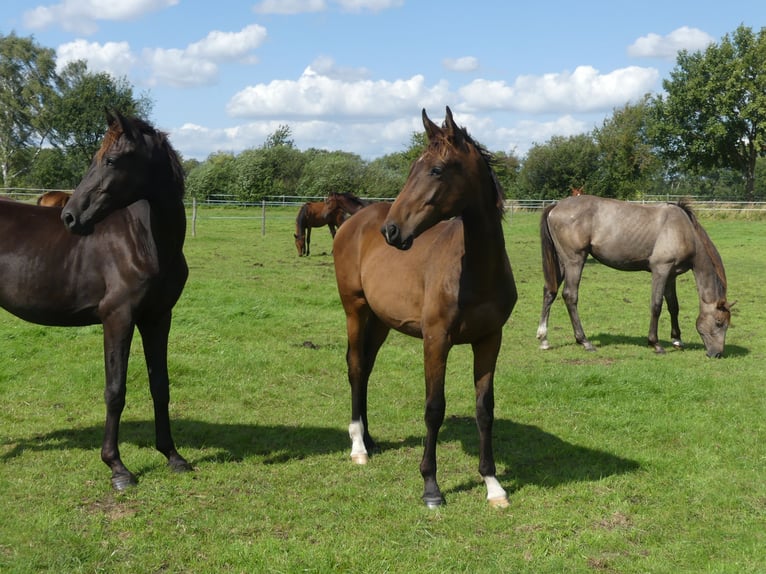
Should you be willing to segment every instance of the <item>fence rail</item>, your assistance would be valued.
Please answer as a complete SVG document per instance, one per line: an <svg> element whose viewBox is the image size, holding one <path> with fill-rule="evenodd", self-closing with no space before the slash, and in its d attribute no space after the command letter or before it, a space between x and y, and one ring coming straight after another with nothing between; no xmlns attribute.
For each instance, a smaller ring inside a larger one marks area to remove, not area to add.
<svg viewBox="0 0 766 574"><path fill-rule="evenodd" d="M657 203L686 201L697 211L724 212L766 212L766 202L730 200L719 199L713 200L691 196L667 195L648 195L639 200L633 200L634 203ZM255 201L240 201L234 195L216 194L196 203L198 207L212 206L221 207L234 207L257 208L299 206L306 202L323 200L324 196L274 195ZM70 190L38 189L31 188L0 188L0 197L5 197L23 201L33 202L42 194L49 191L74 191ZM508 199L505 206L509 212L518 211L538 211L558 200L546 199ZM393 201L392 198L363 197L367 201L375 202L382 201ZM186 203L190 208L193 202L193 198L187 198ZM261 217L253 215L253 219Z"/></svg>

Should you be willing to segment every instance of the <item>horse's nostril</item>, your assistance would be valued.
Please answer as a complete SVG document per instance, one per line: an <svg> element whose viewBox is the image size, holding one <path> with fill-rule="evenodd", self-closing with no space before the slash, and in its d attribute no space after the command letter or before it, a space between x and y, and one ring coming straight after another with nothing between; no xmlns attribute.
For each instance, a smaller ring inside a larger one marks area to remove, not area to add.
<svg viewBox="0 0 766 574"><path fill-rule="evenodd" d="M384 225L381 231L389 244L394 243L398 238L400 234L399 228L396 224L390 223L391 224Z"/></svg>

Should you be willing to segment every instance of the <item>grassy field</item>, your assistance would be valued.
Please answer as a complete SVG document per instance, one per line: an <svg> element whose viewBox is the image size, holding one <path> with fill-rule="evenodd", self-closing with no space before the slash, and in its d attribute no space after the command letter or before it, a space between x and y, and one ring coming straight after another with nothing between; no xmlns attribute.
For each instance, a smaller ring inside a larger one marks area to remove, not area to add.
<svg viewBox="0 0 766 574"><path fill-rule="evenodd" d="M762 286L766 248L766 222L702 218L727 267L730 300L736 300L724 360L708 360L694 326L698 303L692 273L680 278L681 328L688 349L657 356L647 347L649 274L616 272L594 263L587 264L580 295L582 323L599 352L590 354L575 345L563 302L555 302L550 322L551 351L539 351L535 337L542 296L537 213L514 213L507 216L506 236L521 298L506 328L496 381L495 440L498 476L510 495L510 509L490 509L477 469L478 461L469 347L455 347L449 360L446 419L439 441L439 479L448 505L431 512L421 504L422 481L418 471L424 432L421 342L393 333L381 353L370 387L370 430L384 450L363 468L349 459L350 394L345 374L345 322L335 289L329 232L315 229L310 258L298 258L292 242L294 210L269 210L265 236L261 236L260 210L203 211L185 250L192 274L175 312L170 348L171 412L178 449L195 466L195 472L174 476L154 449L152 411L139 337L134 342L121 436L123 460L139 477L139 487L121 495L110 490L109 471L98 459L104 414L101 327L55 329L25 323L3 312L0 318L0 572L204 573L209 572L398 572L735 573L766 572L766 433L763 366L766 347ZM669 348L669 322L666 312L660 320L660 339Z"/></svg>

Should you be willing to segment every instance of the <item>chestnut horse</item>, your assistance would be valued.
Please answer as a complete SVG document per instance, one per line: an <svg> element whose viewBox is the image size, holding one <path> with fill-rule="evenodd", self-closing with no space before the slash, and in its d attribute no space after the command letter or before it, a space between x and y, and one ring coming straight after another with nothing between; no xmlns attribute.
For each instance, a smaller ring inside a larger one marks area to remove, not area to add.
<svg viewBox="0 0 766 574"><path fill-rule="evenodd" d="M294 236L295 245L299 256L306 256L310 255L310 249L311 229L315 227L321 227L327 225L333 238L335 237L336 230L343 222L345 215L343 211L328 197L325 201L317 202L307 202L302 205L296 218L296 230Z"/></svg>
<svg viewBox="0 0 766 574"><path fill-rule="evenodd" d="M51 207L64 207L71 197L71 193L63 191L56 190L44 193L37 198L36 204L40 206Z"/></svg>
<svg viewBox="0 0 766 574"><path fill-rule="evenodd" d="M448 353L454 344L472 345L476 416L479 435L479 472L486 484L488 501L494 506L508 506L507 494L497 480L492 443L494 399L494 374L504 326L518 297L503 238L503 194L492 169L490 155L456 124L448 107L443 128L430 121L423 109L422 118L428 140L426 151L413 163L406 183L394 203L373 203L350 218L337 233L333 247L338 293L345 311L348 337L347 364L351 395L351 459L365 465L376 446L369 432L367 413L367 385L378 352L391 329L423 339L426 396L425 407L426 440L420 471L424 481L423 501L431 508L444 502L437 480L436 448L438 434L445 415L445 375Z"/></svg>
<svg viewBox="0 0 766 574"><path fill-rule="evenodd" d="M157 449L167 457L170 468L176 471L189 470L189 464L177 452L171 434L168 409L169 395L167 352L172 310L186 282L188 270L182 250L185 236L184 177L181 162L164 134L142 121L111 112L107 114L108 130L88 170L63 211L10 201L0 201L0 277L0 306L24 320L44 325L77 326L102 323L104 344L106 418L101 457L111 470L112 487L120 491L136 483L136 477L123 465L118 448L118 430L125 401L128 360L135 326L141 334L154 408Z"/></svg>
<svg viewBox="0 0 766 574"><path fill-rule="evenodd" d="M543 307L537 334L542 349L548 349L547 324L551 305L555 299L560 285L564 282L563 295L574 331L576 341L590 351L596 350L584 333L577 309L579 284L588 253L606 266L625 271L650 271L652 276L651 313L648 342L657 353L665 353L658 341L658 322L664 298L670 315L672 345L678 348L683 348L678 320L679 306L676 291L676 277L691 269L694 274L700 302L696 325L709 357L720 357L723 353L726 333L730 320L730 305L726 300L727 283L722 260L717 250L689 207L683 204L645 205L588 195L565 199L544 209L540 225L544 282Z"/></svg>

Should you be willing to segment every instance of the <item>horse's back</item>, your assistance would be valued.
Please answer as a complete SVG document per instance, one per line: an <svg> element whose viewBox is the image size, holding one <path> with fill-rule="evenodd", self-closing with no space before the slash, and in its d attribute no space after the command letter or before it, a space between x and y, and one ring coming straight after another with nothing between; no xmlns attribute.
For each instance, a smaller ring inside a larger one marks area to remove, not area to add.
<svg viewBox="0 0 766 574"><path fill-rule="evenodd" d="M694 254L694 231L689 218L679 206L667 203L659 204L641 204L587 195L566 198L558 202L548 215L548 225L557 249L566 256L575 257L589 253L606 265L623 270L648 270L654 263L685 262Z"/></svg>

